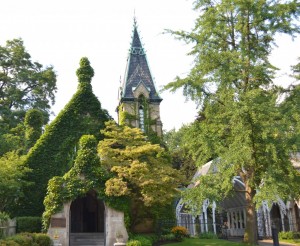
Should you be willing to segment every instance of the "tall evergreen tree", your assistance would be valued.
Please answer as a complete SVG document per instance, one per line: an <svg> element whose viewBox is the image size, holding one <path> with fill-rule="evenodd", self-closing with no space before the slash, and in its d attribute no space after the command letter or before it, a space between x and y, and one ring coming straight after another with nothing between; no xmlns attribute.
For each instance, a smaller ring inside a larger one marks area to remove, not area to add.
<svg viewBox="0 0 300 246"><path fill-rule="evenodd" d="M178 78L173 82L168 84L165 88L173 90L183 87L185 95L199 103L201 117L193 124L193 134L196 134L195 143L202 150L198 154L198 161L203 163L212 157L218 157L218 173L200 177L200 185L194 190L186 194L186 198L191 202L197 198L197 202L208 197L219 200L228 195L233 190L232 178L238 174L245 185L246 208L247 220L244 240L253 244L257 244L257 228L255 207L262 199L277 200L278 195L284 199L299 196L299 191L295 188L299 177L289 160L291 148L288 135L290 122L283 119L277 99L282 89L273 83L276 68L269 62L269 56L276 42L274 36L278 33L294 35L300 31L295 20L300 14L300 2L296 0L287 1L269 0L196 0L194 9L199 11L199 16L192 32L176 31L171 31L176 37L194 45L190 53L195 56L194 66L185 78Z"/></svg>

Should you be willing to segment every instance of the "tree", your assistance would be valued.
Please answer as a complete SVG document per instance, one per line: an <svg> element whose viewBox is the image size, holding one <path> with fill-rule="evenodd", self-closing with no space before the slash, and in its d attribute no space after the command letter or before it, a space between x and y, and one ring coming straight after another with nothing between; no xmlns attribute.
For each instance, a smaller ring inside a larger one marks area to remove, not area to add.
<svg viewBox="0 0 300 246"><path fill-rule="evenodd" d="M12 211L18 206L19 200L23 195L22 188L24 185L28 185L28 182L25 182L24 179L25 174L29 172L29 169L22 164L23 157L19 157L16 152L9 152L0 158L0 212L6 212L12 215Z"/></svg>
<svg viewBox="0 0 300 246"><path fill-rule="evenodd" d="M195 162L188 148L187 139L185 138L189 137L188 132L189 127L188 125L184 125L177 131L173 129L165 133L164 134L164 140L169 151L172 159L172 165L174 169L180 170L180 171L185 177L185 183L187 182L189 183L194 175L196 171L196 167Z"/></svg>
<svg viewBox="0 0 300 246"><path fill-rule="evenodd" d="M194 9L199 10L199 16L192 32L177 31L170 31L176 37L194 45L190 53L195 56L194 66L186 77L177 79L167 85L166 89L175 90L183 86L185 95L198 103L200 108L199 119L193 124L192 129L193 134L197 134L195 140L196 148L202 150L198 154L198 163L204 164L208 159L218 157L218 172L201 177L199 186L186 194L186 198L193 204L193 199L203 200L208 197L219 200L231 193L233 189L232 180L238 174L245 185L246 209L247 220L244 241L257 245L257 228L255 208L263 198L273 202L279 194L283 199L300 196L295 186L299 178L289 159L292 146L288 144L290 136L286 134L289 130L290 122L282 118L278 97L283 90L273 82L276 68L270 63L268 58L276 42L274 38L275 34L282 33L293 35L299 32L299 28L294 20L299 16L300 6L298 1L252 0L241 1L237 0L196 0Z"/></svg>
<svg viewBox="0 0 300 246"><path fill-rule="evenodd" d="M178 171L172 168L169 157L165 149L156 144L150 144L139 128L131 128L127 126L119 126L113 121L106 122L106 127L102 132L105 138L99 142L98 151L101 158L101 163L108 171L113 173L112 177L105 182L105 194L109 196L126 196L130 197L136 211L132 211L134 220L138 219L138 209L140 203L147 207L162 206L170 204L177 193L177 188L181 181L181 177ZM136 223L133 220L133 225Z"/></svg>
<svg viewBox="0 0 300 246"><path fill-rule="evenodd" d="M24 120L25 113L28 109L33 108L39 109L44 113L45 119L49 120L49 113L50 107L54 102L54 94L56 91L56 75L51 66L44 68L40 63L32 61L30 54L26 51L22 39L15 39L6 42L6 46L0 46L0 125L1 132L6 132Z"/></svg>

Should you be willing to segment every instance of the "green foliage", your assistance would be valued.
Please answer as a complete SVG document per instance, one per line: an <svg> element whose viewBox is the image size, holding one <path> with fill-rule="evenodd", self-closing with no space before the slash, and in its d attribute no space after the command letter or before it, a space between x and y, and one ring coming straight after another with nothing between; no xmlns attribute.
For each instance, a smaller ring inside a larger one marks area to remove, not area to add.
<svg viewBox="0 0 300 246"><path fill-rule="evenodd" d="M7 213L3 212L0 211L0 223L3 222L4 222L8 221L10 217L9 216Z"/></svg>
<svg viewBox="0 0 300 246"><path fill-rule="evenodd" d="M189 237L189 235L188 231L185 227L181 226L176 226L171 229L171 233L174 234L176 240L178 241L182 241L184 237Z"/></svg>
<svg viewBox="0 0 300 246"><path fill-rule="evenodd" d="M86 80L91 74L91 69L87 68L88 65L87 58L81 59L80 76L79 80L83 80L83 85L80 84L76 93L65 107L46 129L44 133L36 143L30 150L24 163L33 170L32 174L27 176L28 180L33 181L38 189L33 193L31 188L26 190L26 198L23 202L22 207L19 211L19 215L41 215L44 210L43 202L46 192L48 181L51 177L62 175L71 168L76 152L76 146L80 137L85 134L94 134L98 140L102 138L98 131L104 127L104 123L109 117L106 111L101 109L100 103L95 95L93 94L91 85ZM84 71L88 72L86 77L82 74Z"/></svg>
<svg viewBox="0 0 300 246"><path fill-rule="evenodd" d="M141 242L138 240L129 240L126 244L126 246L142 246Z"/></svg>
<svg viewBox="0 0 300 246"><path fill-rule="evenodd" d="M33 108L41 110L48 120L50 107L54 102L54 97L56 90L56 74L51 66L44 68L40 63L32 61L30 54L26 51L22 39L14 39L6 42L6 46L0 46L0 110L1 114L0 125L1 132L6 129L8 130L15 127L24 120L25 113L28 109Z"/></svg>
<svg viewBox="0 0 300 246"><path fill-rule="evenodd" d="M181 179L179 173L170 166L169 158L165 150L158 145L152 144L146 141L146 139L139 128L132 128L125 126L118 126L112 121L106 123L106 128L102 132L106 138L99 142L98 151L102 159L102 164L106 169L115 175L106 182L105 194L109 196L129 196L136 200L142 201L146 206L150 206L154 204L166 204L170 202L177 193L176 188Z"/></svg>
<svg viewBox="0 0 300 246"><path fill-rule="evenodd" d="M216 239L219 237L217 235L212 232L202 232L204 233L200 233L199 236L200 239Z"/></svg>
<svg viewBox="0 0 300 246"><path fill-rule="evenodd" d="M26 129L25 132L25 137L26 141L25 145L27 150L32 147L42 134L42 128L44 121L43 115L42 112L36 109L31 109L26 112L24 123Z"/></svg>
<svg viewBox="0 0 300 246"><path fill-rule="evenodd" d="M44 246L51 246L52 244L50 237L46 234L40 233L35 233L34 236L34 240L37 245Z"/></svg>
<svg viewBox="0 0 300 246"><path fill-rule="evenodd" d="M79 142L79 149L73 167L64 175L60 177L56 176L49 180L47 194L44 201L45 209L43 216L43 225L44 229L48 228L50 219L52 215L61 210L62 206L65 202L74 200L77 198L85 195L92 190L96 191L98 198L101 199L109 206L125 212L125 219L128 211L129 202L127 198L119 197L107 197L104 192L105 186L105 182L109 179L110 175L100 164L100 160L97 154L97 141L95 137L91 135L83 135Z"/></svg>
<svg viewBox="0 0 300 246"><path fill-rule="evenodd" d="M34 240L33 241L33 236L32 234L22 233L23 234L18 234L14 236L7 238L14 241L20 245L25 246L30 246L32 245Z"/></svg>
<svg viewBox="0 0 300 246"><path fill-rule="evenodd" d="M152 243L151 238L150 240L147 236L141 235L135 235L135 237L134 235L130 241L133 240L133 241L137 241L141 244L132 244L135 245L148 246L152 246Z"/></svg>
<svg viewBox="0 0 300 246"><path fill-rule="evenodd" d="M16 242L12 240L0 240L0 246L22 246Z"/></svg>
<svg viewBox="0 0 300 246"><path fill-rule="evenodd" d="M17 233L27 232L32 233L38 233L42 231L42 221L41 217L17 217L17 229L16 227Z"/></svg>
<svg viewBox="0 0 300 246"><path fill-rule="evenodd" d="M49 236L45 234L37 233L22 233L7 238L3 240L0 240L0 246L51 246L51 240Z"/></svg>
<svg viewBox="0 0 300 246"><path fill-rule="evenodd" d="M173 129L169 131L164 134L164 141L167 147L170 152L172 159L172 166L180 171L186 178L185 182L188 183L190 182L196 171L196 166L195 162L193 158L193 154L190 149L190 141L194 142L193 136L190 135L189 129L189 125L184 125L177 131ZM202 150L197 150L200 151Z"/></svg>
<svg viewBox="0 0 300 246"><path fill-rule="evenodd" d="M77 69L76 74L78 78L79 84L79 86L81 86L85 83L90 83L92 78L94 75L94 71L92 67L91 68L90 63L88 59L89 58L83 57L80 61L80 68Z"/></svg>
<svg viewBox="0 0 300 246"><path fill-rule="evenodd" d="M174 234L170 233L169 234L165 234L160 236L160 241L159 239L160 242L169 241L175 241L176 239Z"/></svg>
<svg viewBox="0 0 300 246"><path fill-rule="evenodd" d="M162 144L162 140L160 136L157 135L157 132L153 131L152 126L157 124L156 123L156 119L151 119L150 116L151 114L148 100L144 97L140 97L139 100L139 105L142 105L143 109L144 121L144 132L150 142L156 144ZM136 104L128 105L127 103L126 107L130 107L133 114L130 113L123 109L125 108L124 103L121 103L118 108L119 125L124 126L126 125L131 127L135 125L139 118L137 110L137 106Z"/></svg>
<svg viewBox="0 0 300 246"><path fill-rule="evenodd" d="M279 232L278 236L281 241L282 239L284 240L288 239L286 240L294 239L294 235L292 231L285 231L287 232L282 231L280 232Z"/></svg>
<svg viewBox="0 0 300 246"><path fill-rule="evenodd" d="M299 192L298 186L299 176L289 160L293 147L289 142L297 132L291 130L294 124L283 114L278 101L283 89L273 83L276 69L269 61L269 56L275 43L275 34L282 33L294 35L300 32L299 24L296 20L300 13L300 5L294 0L281 2L277 1L261 1L251 0L247 1L231 0L227 1L197 0L194 8L200 12L192 32L171 31L176 37L194 45L190 53L195 57L194 66L185 78L178 78L173 82L169 84L164 88L174 90L182 87L185 95L198 103L200 111L198 120L191 126L191 134L190 150L200 166L211 159L219 158L216 165L217 173L211 173L205 177L201 177L196 188L187 190L185 198L189 205L200 209L203 199L210 198L214 200L222 199L233 190L232 178L238 174L245 185L245 195L247 203L247 214L248 222L246 226L245 240L253 244L257 243L255 208L264 198L272 202L279 195L282 199L299 198Z"/></svg>
<svg viewBox="0 0 300 246"><path fill-rule="evenodd" d="M8 152L16 151L20 155L25 153L25 128L24 124L20 123L16 127L9 129L3 134L0 133L0 156L1 156Z"/></svg>
<svg viewBox="0 0 300 246"><path fill-rule="evenodd" d="M293 77L297 80L300 80L300 58L298 58L298 62L299 61L296 65L292 66L293 73Z"/></svg>
<svg viewBox="0 0 300 246"><path fill-rule="evenodd" d="M7 152L4 156L0 157L0 211L5 212L9 214L13 214L14 209L18 206L20 200L24 195L22 191L22 187L28 185L28 182L24 181L24 176L30 171L23 163L24 158L18 156L16 152Z"/></svg>

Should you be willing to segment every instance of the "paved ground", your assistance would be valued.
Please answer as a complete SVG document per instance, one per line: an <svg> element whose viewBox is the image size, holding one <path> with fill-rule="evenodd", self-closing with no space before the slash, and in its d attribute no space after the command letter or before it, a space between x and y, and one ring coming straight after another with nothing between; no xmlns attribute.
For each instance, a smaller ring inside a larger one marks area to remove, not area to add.
<svg viewBox="0 0 300 246"><path fill-rule="evenodd" d="M264 246L273 246L273 240L261 240L260 242L259 240L259 245ZM284 243L280 243L280 246L293 246L296 244Z"/></svg>

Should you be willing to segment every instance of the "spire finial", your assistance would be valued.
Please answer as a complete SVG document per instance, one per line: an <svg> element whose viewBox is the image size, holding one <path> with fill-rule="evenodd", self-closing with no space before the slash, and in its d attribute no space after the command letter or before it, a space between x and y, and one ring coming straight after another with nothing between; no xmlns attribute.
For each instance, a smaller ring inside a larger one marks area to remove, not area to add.
<svg viewBox="0 0 300 246"><path fill-rule="evenodd" d="M137 25L137 23L135 10L134 8L134 27L138 26Z"/></svg>
<svg viewBox="0 0 300 246"><path fill-rule="evenodd" d="M77 70L76 73L78 77L79 83L90 83L92 78L94 75L94 71L92 67L91 68L90 63L87 57L82 57L80 61L80 66Z"/></svg>

